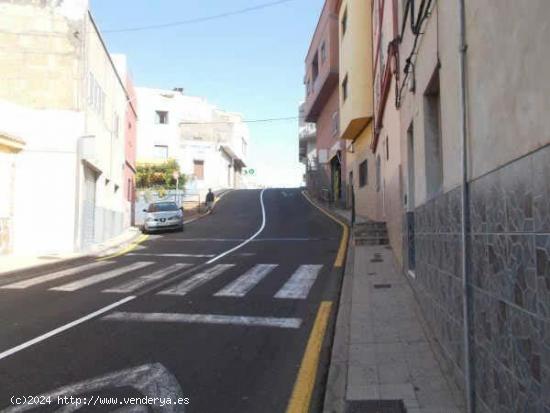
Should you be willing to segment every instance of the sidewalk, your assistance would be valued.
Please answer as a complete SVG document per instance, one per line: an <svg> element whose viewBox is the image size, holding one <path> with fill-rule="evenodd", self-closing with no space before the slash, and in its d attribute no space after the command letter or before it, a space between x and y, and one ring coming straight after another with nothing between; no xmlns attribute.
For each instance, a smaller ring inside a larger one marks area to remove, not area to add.
<svg viewBox="0 0 550 413"><path fill-rule="evenodd" d="M425 325L412 289L404 275L400 272L390 247L385 245L355 245L352 234L348 254L335 330L335 334L325 396L324 413L404 413L458 413L464 410L460 394L451 379L444 375L437 355L436 344L432 341ZM349 212L331 210L349 221Z"/></svg>
<svg viewBox="0 0 550 413"><path fill-rule="evenodd" d="M34 268L44 265L57 263L85 257L90 256L97 256L108 255L125 247L139 238L141 234L139 228L131 227L112 239L94 245L85 252L79 252L59 254L47 254L38 256L24 255L9 255L0 257L0 276L2 276L15 271Z"/></svg>

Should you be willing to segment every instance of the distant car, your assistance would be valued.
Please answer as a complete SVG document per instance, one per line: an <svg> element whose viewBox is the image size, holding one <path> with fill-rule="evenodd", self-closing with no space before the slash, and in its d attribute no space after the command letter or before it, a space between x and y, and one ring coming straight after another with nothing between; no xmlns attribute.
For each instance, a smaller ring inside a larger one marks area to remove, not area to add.
<svg viewBox="0 0 550 413"><path fill-rule="evenodd" d="M147 207L149 208L143 210L146 214L142 228L142 233L147 233L155 231L174 229L179 231L183 231L184 227L183 209L179 207L175 202L163 201L152 203Z"/></svg>

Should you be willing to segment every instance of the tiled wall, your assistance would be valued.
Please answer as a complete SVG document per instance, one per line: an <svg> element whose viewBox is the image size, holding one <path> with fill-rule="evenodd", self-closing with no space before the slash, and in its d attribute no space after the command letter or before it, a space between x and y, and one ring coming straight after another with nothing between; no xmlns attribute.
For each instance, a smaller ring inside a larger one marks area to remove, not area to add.
<svg viewBox="0 0 550 413"><path fill-rule="evenodd" d="M527 412L550 413L550 145L540 150L473 181L470 186L470 233L468 237L471 254L470 278L472 295L474 375L478 412L506 413ZM456 373L457 380L461 381L463 368L461 249L460 237L461 221L461 208L460 187L417 208L414 213L416 270L413 284L426 317Z"/></svg>

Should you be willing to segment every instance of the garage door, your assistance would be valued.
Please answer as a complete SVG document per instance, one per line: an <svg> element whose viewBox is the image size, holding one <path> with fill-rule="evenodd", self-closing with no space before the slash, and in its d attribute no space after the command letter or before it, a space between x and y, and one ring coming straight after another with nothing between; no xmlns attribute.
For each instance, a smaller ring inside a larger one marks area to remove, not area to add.
<svg viewBox="0 0 550 413"><path fill-rule="evenodd" d="M84 167L84 194L83 205L82 228L82 243L83 249L94 243L95 215L95 206L96 186L97 176L90 168Z"/></svg>

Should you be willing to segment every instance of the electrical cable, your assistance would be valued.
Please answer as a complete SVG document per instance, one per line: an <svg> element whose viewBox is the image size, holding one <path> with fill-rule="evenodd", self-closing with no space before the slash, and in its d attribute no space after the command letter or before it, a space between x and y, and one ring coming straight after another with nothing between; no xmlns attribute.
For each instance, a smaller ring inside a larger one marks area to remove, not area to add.
<svg viewBox="0 0 550 413"><path fill-rule="evenodd" d="M244 120L239 121L241 122L229 121L224 121L202 122L180 122L179 125L208 125L223 124L246 123L252 123L271 122L284 121L295 120L299 120L302 118L298 116L290 116L292 117L269 118L262 119Z"/></svg>
<svg viewBox="0 0 550 413"><path fill-rule="evenodd" d="M227 12L214 15L195 18L185 20L153 25L132 27L116 29L103 30L102 33L114 33L131 32L151 30L180 26L224 18L259 10L285 3L287 3L296 0L278 0L270 2Z"/></svg>

